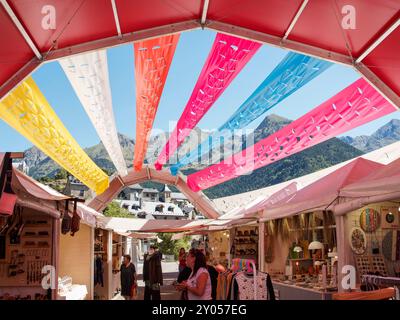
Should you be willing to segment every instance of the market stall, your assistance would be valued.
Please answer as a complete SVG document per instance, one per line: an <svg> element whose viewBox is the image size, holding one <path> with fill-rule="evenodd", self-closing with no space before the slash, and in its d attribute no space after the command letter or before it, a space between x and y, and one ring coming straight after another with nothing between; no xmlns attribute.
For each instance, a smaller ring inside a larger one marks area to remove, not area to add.
<svg viewBox="0 0 400 320"><path fill-rule="evenodd" d="M85 299L92 300L94 296L94 239L96 224L96 217L101 216L101 214L80 203L78 203L77 211L81 219L79 231L72 236L68 233L65 234L61 233L59 243L59 278L60 278L58 299L73 300L81 300Z"/></svg>
<svg viewBox="0 0 400 320"><path fill-rule="evenodd" d="M106 300L111 299L112 295L112 248L112 231L107 229L99 228L94 229L94 255L93 262L94 284L94 300Z"/></svg>
<svg viewBox="0 0 400 320"><path fill-rule="evenodd" d="M373 203L348 213L344 217L345 222L344 235L344 241L348 243L348 247L352 250L345 250L344 260L346 264L351 265L356 267L357 275L357 283L360 284L362 276L368 274L373 273L381 276L400 277L400 234L399 211L399 202L387 202Z"/></svg>
<svg viewBox="0 0 400 320"><path fill-rule="evenodd" d="M343 258L339 264L339 268L349 264L357 269L357 282L360 283L361 277L367 273L378 273L383 276L400 277L400 225L399 221L400 191L399 181L400 173L400 159L397 159L364 177L358 181L348 185L340 190L340 202L333 207L337 222L344 235L343 241L339 241L339 249L342 253Z"/></svg>
<svg viewBox="0 0 400 320"><path fill-rule="evenodd" d="M0 154L1 171L0 182L0 214L0 299L13 299L35 300L56 299L58 268L58 244L60 228L60 217L73 212L68 205L68 201L72 200L70 197L63 195L39 183L12 167L12 153Z"/></svg>
<svg viewBox="0 0 400 320"><path fill-rule="evenodd" d="M298 299L309 300L331 299L331 292L337 291L337 264L336 241L336 228L333 213L324 211L314 211L316 212L305 213L287 218L272 220L265 223L264 228L264 270L270 274L278 298L282 300L294 300Z"/></svg>
<svg viewBox="0 0 400 320"><path fill-rule="evenodd" d="M221 231L212 231L208 232L205 238L205 248L207 253L209 257L209 263L214 266L219 264L225 266L223 267L228 267L230 259L230 234L229 230L225 230Z"/></svg>
<svg viewBox="0 0 400 320"><path fill-rule="evenodd" d="M342 167L302 189L273 204L268 206L264 209L262 221L266 222L264 234L264 248L265 268L274 278L274 285L282 291L282 299L297 299L301 296L305 299L315 299L316 295L320 299L328 299L332 297L330 293L338 290L338 262L341 258L342 254L339 247L339 242L343 235L342 230L337 228L335 217L332 212L333 205L338 202L338 197L340 189L360 179L384 166L375 162L359 158ZM299 295L299 289L304 289L303 293ZM289 290L292 285L294 290Z"/></svg>

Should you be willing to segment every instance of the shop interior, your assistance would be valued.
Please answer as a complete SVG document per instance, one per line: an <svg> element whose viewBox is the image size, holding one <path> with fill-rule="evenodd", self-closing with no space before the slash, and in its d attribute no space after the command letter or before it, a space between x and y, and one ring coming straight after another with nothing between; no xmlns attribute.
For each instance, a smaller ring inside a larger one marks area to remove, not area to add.
<svg viewBox="0 0 400 320"><path fill-rule="evenodd" d="M265 223L264 246L265 269L271 276L275 284L281 283L314 290L337 292L337 253L336 228L334 216L331 212L325 211L317 211L319 212L306 213L288 218L273 220Z"/></svg>
<svg viewBox="0 0 400 320"><path fill-rule="evenodd" d="M42 289L42 268L47 265L55 265L55 260L53 254L54 239L53 230L53 218L41 212L28 208L16 205L14 209L14 214L7 218L5 217L0 218L6 220L0 231L0 300L16 299L23 300L48 300L52 299L51 290Z"/></svg>

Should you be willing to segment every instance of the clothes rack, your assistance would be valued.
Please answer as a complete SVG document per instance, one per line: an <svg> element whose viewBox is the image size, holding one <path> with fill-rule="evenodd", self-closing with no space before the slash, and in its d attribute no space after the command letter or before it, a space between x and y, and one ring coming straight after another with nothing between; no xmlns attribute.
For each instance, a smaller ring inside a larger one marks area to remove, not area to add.
<svg viewBox="0 0 400 320"><path fill-rule="evenodd" d="M391 286L395 287L396 293L396 300L400 300L400 278L394 277L385 277L374 275L362 275L362 283L367 284L373 284L378 286L383 285Z"/></svg>
<svg viewBox="0 0 400 320"><path fill-rule="evenodd" d="M255 263L253 259L244 259L236 258L232 260L232 270L235 271L244 270L253 272L254 282L254 300L257 300L257 284L256 277L257 275Z"/></svg>

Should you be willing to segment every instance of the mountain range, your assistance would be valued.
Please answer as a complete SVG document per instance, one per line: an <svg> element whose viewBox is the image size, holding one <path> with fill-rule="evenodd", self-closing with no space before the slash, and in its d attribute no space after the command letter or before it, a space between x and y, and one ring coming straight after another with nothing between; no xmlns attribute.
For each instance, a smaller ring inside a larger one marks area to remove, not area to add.
<svg viewBox="0 0 400 320"><path fill-rule="evenodd" d="M249 191L286 181L336 164L342 162L400 140L400 120L392 120L380 128L370 136L366 136L333 138L323 143L264 167L260 168L249 174L205 190L205 194L211 198L216 198ZM59 169L58 165L35 147L26 150L24 160L29 169L29 175L37 179L44 177L53 177ZM254 139L254 143L277 131L291 122L291 120L273 114L266 117L254 131L250 140ZM97 165L111 173L116 171L102 143L83 149ZM197 146L197 142L208 136L209 132L196 128L185 141L178 153L179 158ZM162 149L168 136L161 134L151 137L146 157L149 163L153 163ZM118 134L119 140L128 168L132 166L135 140L122 134ZM186 174L202 169L204 165L194 164L182 171ZM161 189L162 185L147 181L143 186ZM208 155L214 158L215 150ZM238 138L236 143L241 143Z"/></svg>
<svg viewBox="0 0 400 320"><path fill-rule="evenodd" d="M354 137L346 136L341 138L341 140L350 145L366 153L373 151L400 140L400 119L393 119L392 120L380 128L370 136L364 135Z"/></svg>

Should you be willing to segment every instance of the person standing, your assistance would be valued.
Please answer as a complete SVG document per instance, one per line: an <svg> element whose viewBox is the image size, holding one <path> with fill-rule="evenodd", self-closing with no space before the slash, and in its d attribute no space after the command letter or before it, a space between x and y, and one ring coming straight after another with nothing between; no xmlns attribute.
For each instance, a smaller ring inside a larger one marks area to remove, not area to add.
<svg viewBox="0 0 400 320"><path fill-rule="evenodd" d="M121 294L125 299L126 300L132 300L133 298L133 290L136 285L137 287L136 275L136 271L135 267L133 263L131 263L131 259L130 255L124 255L123 260L123 262L120 269L121 289Z"/></svg>
<svg viewBox="0 0 400 320"><path fill-rule="evenodd" d="M210 275L207 269L206 259L204 254L199 250L195 249L191 249L187 257L187 266L193 270L188 280L181 283L176 286L178 290L186 290L188 300L212 300L212 287L211 282Z"/></svg>
<svg viewBox="0 0 400 320"><path fill-rule="evenodd" d="M144 255L143 272L143 278L145 285L144 300L161 300L160 290L160 286L163 285L163 280L161 262L161 254L154 245L151 245L148 253Z"/></svg>
<svg viewBox="0 0 400 320"><path fill-rule="evenodd" d="M182 270L186 268L186 253L184 248L180 248L178 260L179 260L179 273L183 271Z"/></svg>

